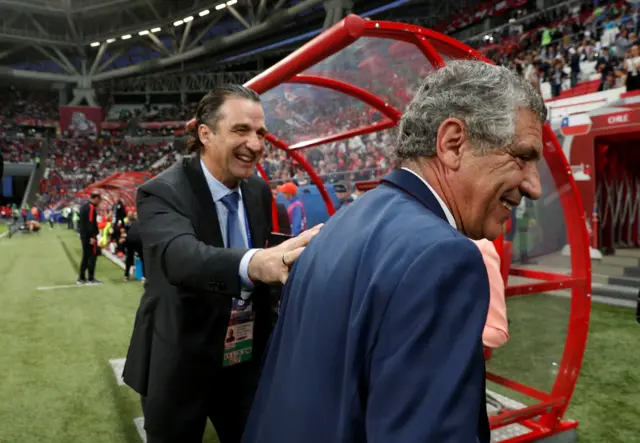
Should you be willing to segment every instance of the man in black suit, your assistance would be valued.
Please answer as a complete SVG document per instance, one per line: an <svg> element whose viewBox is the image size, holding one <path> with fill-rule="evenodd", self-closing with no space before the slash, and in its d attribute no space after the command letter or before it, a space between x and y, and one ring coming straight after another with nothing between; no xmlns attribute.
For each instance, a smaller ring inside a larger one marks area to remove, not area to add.
<svg viewBox="0 0 640 443"><path fill-rule="evenodd" d="M113 225L116 226L118 221L120 221L124 223L126 216L127 216L125 206L122 200L118 200L114 205L112 209L114 216Z"/></svg>
<svg viewBox="0 0 640 443"><path fill-rule="evenodd" d="M239 443L258 382L260 364L272 327L268 284L285 283L291 266L318 229L264 250L271 231L271 195L268 185L254 174L254 169L264 152L266 131L260 97L254 92L240 85L220 86L204 97L197 107L195 132L187 146L194 155L183 159L138 189L137 204L145 260L146 284L137 314L123 375L124 381L141 395L148 443L201 443L207 417L212 421L221 443Z"/></svg>
<svg viewBox="0 0 640 443"><path fill-rule="evenodd" d="M97 236L99 232L97 221L98 212L97 209L101 199L100 193L92 193L89 201L82 205L79 212L79 223L78 228L82 245L82 257L77 284L99 284L100 282L96 280L94 275L98 251L97 242ZM86 276L88 270L88 281Z"/></svg>
<svg viewBox="0 0 640 443"><path fill-rule="evenodd" d="M286 206L283 204L277 201L278 192L276 186L272 186L271 190L273 198L276 203L276 207L278 223L279 227L278 232L282 234L291 235L291 225Z"/></svg>
<svg viewBox="0 0 640 443"><path fill-rule="evenodd" d="M124 274L124 279L128 281L130 277L130 270L135 261L135 255L137 254L140 259L141 264L143 268L142 275L144 278L144 258L139 223L136 214L130 213L127 227L126 228L126 234L123 241L126 251L125 269Z"/></svg>

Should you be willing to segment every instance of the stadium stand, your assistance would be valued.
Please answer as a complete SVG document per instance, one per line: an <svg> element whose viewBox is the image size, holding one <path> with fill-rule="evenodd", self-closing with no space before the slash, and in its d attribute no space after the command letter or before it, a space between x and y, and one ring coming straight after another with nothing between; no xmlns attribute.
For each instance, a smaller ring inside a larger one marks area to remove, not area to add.
<svg viewBox="0 0 640 443"><path fill-rule="evenodd" d="M122 170L159 172L179 155L173 142L182 134L185 122L193 115L196 103L155 105L110 104L103 109L106 117L97 140L70 138L68 134L55 134L59 114L55 94L4 88L0 100L1 146L5 162L34 162L43 137L55 137L39 187L40 204L57 205L73 198L73 194L89 184ZM591 0L565 2L544 10L527 7L514 10L507 24L469 42L494 61L517 71L537 85L549 102L613 88L636 88L638 49L638 8L624 1L604 2L595 9ZM384 149L394 140L391 130L305 150L301 153L327 183L368 181L382 176L392 167ZM295 142L304 140L305 128L313 127L314 134L345 130L344 121L375 121L381 117L379 113L363 114L359 107L337 109L330 100L322 104L322 113L312 122L297 121L298 109L309 105L304 99L273 107L280 112L275 122L287 122L286 127L269 127L279 137ZM281 150L269 149L262 165L274 184L293 179L301 184L308 184L308 179ZM414 93L403 81L401 73L393 77L376 79L397 93L390 96L392 104L402 108ZM439 27L451 31L464 24L445 21ZM290 133L299 127L298 134Z"/></svg>
<svg viewBox="0 0 640 443"><path fill-rule="evenodd" d="M59 85L46 81L47 90L40 89L46 82L39 82L32 90L28 81L16 75L0 86L0 149L3 161L15 168L29 169L28 184L24 174L14 187L21 189L12 196L25 194L17 203L5 204L8 199L0 200L0 238L7 237L1 245L3 257L12 257L10 266L5 266L9 280L6 286L23 298L14 306L39 321L23 329L23 320L6 323L18 333L6 329L11 342L28 343L30 354L37 358L37 365L26 359L23 366L40 371L44 365L46 353L33 346L51 335L51 346L58 354L54 359L65 367L60 372L69 382L72 402L58 406L45 396L49 388L61 392L59 379L47 376L46 383L28 385L26 377L13 398L21 398L22 394L35 386L37 394L30 402L45 404L56 410L93 411L95 397L110 399L100 383L93 383L100 388L99 396L78 390L78 383L94 373L105 379L102 372L78 365L82 352L95 352L95 346L89 351L69 345L72 341L65 339L66 356L46 320L74 325L74 316L80 316L89 321L81 328L65 330L71 335L91 337L100 328L100 343L101 360L107 355L119 385L124 355L115 345L106 344L107 320L117 316L119 322L133 312L128 299L138 298L140 289L129 289L134 285L122 284L122 272L100 267L100 276L106 283L94 299L73 293L90 295L91 288L78 288L65 280L64 267L69 267L65 260L59 260L64 251L75 273L81 255L76 246L77 208L93 190L99 189L104 198L99 211L100 244L105 256L117 263L122 256L122 226L112 225L112 216L116 213L113 203L121 199L128 217L135 210L135 189L151 177L161 172L182 157L186 122L193 117L199 96L217 81L204 82L196 87L186 86L177 80L213 74L232 79L238 83L255 78L256 74L273 63L277 55L257 55L261 62L247 63L236 70L232 63L219 69L218 62L224 57L241 57L235 54L255 45L247 41L247 48L232 47L229 51L211 51L200 60L161 70L142 71L94 83L97 105L90 105L100 116L99 130L90 136L74 134L72 130L62 130L65 112L62 105L76 101L62 95ZM411 8L432 7L440 1L443 9L455 13L434 26L445 14L433 14L438 18L372 15L371 20L389 20L416 24L442 32L477 49L486 57L517 72L538 88L548 105L550 126L560 138L562 120L571 112L585 114L596 107L615 106L640 87L640 41L638 37L640 1L608 0L457 0L453 1L427 0L413 2L404 1L411 6L401 13L412 14ZM606 441L613 443L631 442L638 431L631 418L623 422L624 414L614 418L614 410L632 410L638 406L635 394L625 392L627 386L638 384L628 378L638 361L634 353L620 353L620 346L631 347L635 340L633 332L625 332L630 338L622 340L619 326L628 316L622 311L615 316L609 311L602 311L607 318L606 324L596 316L589 339L591 355L587 355L586 375L578 386L573 407L566 415L580 421L585 432L580 435L580 441L591 443ZM523 275L511 274L511 296L510 319L513 324L513 343L525 343L527 347L506 349L504 354L497 353L488 363L501 371L505 361L513 373L521 373L524 388L530 385L542 392L550 392L558 374L574 378L577 372L561 371L564 352L575 352L575 346L567 346L555 336L564 336L568 326L584 325L584 317L578 322L570 322L567 314L576 306L567 306L568 299L555 295L551 301L537 296L527 298L521 297L530 283ZM305 92L315 87L291 82L276 94L272 90L261 95L268 111L267 122L270 132L291 146L303 147L317 137L342 133L371 122L383 122L387 117L360 101L328 89L317 95L306 96ZM352 200L378 184L378 179L387 174L394 166L387 152L395 139L395 129L385 130L294 151L306 161L326 185L335 209L343 198ZM414 95L416 86L412 81L427 75L432 68L425 61L423 53L416 49L412 53L405 41L398 44L385 43L376 48L354 47L353 59L348 55L338 62L333 59L335 70L345 75L344 81L372 92L397 109L402 110ZM567 187L561 187L563 195L552 193L540 200L543 204L540 213L522 205L515 210L507 232L507 240L501 250L503 275L506 279L513 258L518 263L528 260L531 268L541 275L551 272L559 273L575 264L567 265L567 260L578 248L567 243L555 262L550 264L536 260L546 244L541 240L543 233L548 243L564 244L561 238L569 224L558 216L560 197L566 197ZM189 43L191 25L180 19L181 29L171 20L161 24L163 29L156 35L146 21L143 26L131 25L135 31L114 31L113 38L103 33L96 43L84 42L88 54L96 57L96 65L107 59L99 69L106 68L113 61L113 70L142 65L150 66L172 57L166 47L180 56L192 46L207 46L204 38L197 37ZM307 172L285 152L268 143L260 166L273 186L290 181L297 183L305 205L309 225L326 220L325 202ZM628 301L623 289L640 283L640 274L627 275L630 263L638 265L640 255L609 257L609 261L593 262L594 294L588 294L588 300L595 300L610 290L615 303ZM96 406L92 438L100 435L100 425L105 435L119 425L124 430L110 441L137 441L125 425L113 423L123 417L131 425L132 411L114 414L110 403L107 415ZM64 422L74 425L61 431L47 421L58 414L45 414L40 439L69 442L72 432L81 432L84 417L64 416ZM537 410L520 403L498 395L490 403L494 417L507 411L525 411L528 424L542 432L551 422L527 419ZM62 293L66 307L45 316L46 306L54 306L57 300L52 297L37 297L36 315L30 315L29 299L21 288L34 285L42 273L38 294ZM579 189L591 184L579 181L596 177L596 164L587 165L580 160L573 164L567 155L572 171L563 166L562 172L565 182L571 171ZM143 36L142 32L151 33L149 37L160 40L161 45L150 39L146 46L135 48L151 58L132 58L126 47L116 49L124 32L131 33L129 42ZM605 221L595 209L593 214L584 214L592 242L597 243L598 223L602 232ZM29 271L24 273L13 264L14 251L18 251L18 242L23 240L25 247ZM54 29L33 10L34 6L25 6L29 12L6 18L4 25L21 16L33 21L41 20L47 30ZM223 30L223 39L235 37L234 31L251 32L249 24L232 17L237 27ZM281 16L284 9L307 0L261 0L260 4L277 4L282 7L275 17ZM22 433L29 425L22 426L20 420L13 420L18 433L4 437L12 441L25 437ZM31 235L33 223L52 219L50 227L43 223L42 233ZM143 418L136 412L134 423L144 442ZM173 80L173 85L165 90L160 86L153 88L152 83L170 85L162 80L165 75ZM63 47L62 51L71 59L70 63L80 70L79 60ZM173 18L188 17L196 24L201 17L190 11ZM142 262L135 262L136 279L143 280ZM586 304L587 296L575 291L572 297ZM124 12L110 21L126 28L120 21L127 16ZM7 57L14 50L0 47L0 59ZM622 193L617 190L606 199L621 201ZM248 2L238 2L237 9L244 16ZM611 156L610 168L618 167L621 162L618 157ZM563 286L556 281L550 282L543 292ZM21 379L10 372L7 380L18 385ZM550 183L551 177L549 168L543 165L542 174ZM19 360L9 347L6 353L7 360ZM28 417L32 415L16 407L15 416ZM127 11L131 17L144 14L144 6L133 12ZM25 235L14 236L12 228L19 225ZM205 35L207 26L192 30L193 34ZM162 7L162 1L146 0L149 6ZM224 8L221 15L234 10L225 6L235 1L217 5ZM623 369L608 373L612 361ZM278 53L277 58L294 47L291 43ZM53 220L67 224L67 230L54 225ZM333 1L315 5L325 14L324 8ZM582 105L591 100L598 103L587 109ZM512 434L509 441L528 441ZM475 4L467 10L460 9L459 4ZM634 198L640 195L640 187L634 187L636 194L627 194ZM165 35L169 28L173 34L173 43ZM581 215L572 218L577 226L582 221ZM282 34L292 35L295 31L282 28ZM520 231L511 230L512 223L520 224ZM107 0L92 0L92 8L97 8L98 3ZM515 240L517 236L535 239L530 241ZM56 62L58 72L69 71ZM521 338L526 336L537 338L530 343ZM16 405L9 401L6 405L7 412ZM393 66L394 57L402 61L399 66ZM42 0L24 0L25 4L36 3ZM73 84L67 83L66 94L72 90ZM39 324L48 331L43 335L38 328ZM181 45L174 28L183 36ZM310 70L303 75L322 75ZM618 116L622 123L630 114ZM76 376L71 377L74 366L78 366ZM250 26L261 25L258 17ZM109 388L116 389L109 375ZM619 430L619 439L609 438ZM338 191L344 184L349 193ZM634 287L634 304L639 287ZM612 98L602 99L602 95L610 93ZM11 394L6 385L0 391ZM120 394L115 394L116 403L121 401ZM629 137L629 146L638 140ZM624 212L633 205L624 203ZM50 269L40 267L45 260ZM47 2L46 8L53 7L54 2ZM551 411L536 411L551 416ZM36 243L40 234L44 243ZM596 391L593 386L602 387L602 392ZM282 40L284 36L278 35L273 40ZM82 14L75 14L77 24ZM217 22L217 18L210 24L213 29ZM269 23L274 17L263 17ZM579 415L588 409L590 415ZM147 26L150 31L137 31ZM610 396L613 391L621 391L615 396ZM206 442L219 442L214 437ZM12 78L17 78L15 85L11 84ZM19 279L24 281L21 285L15 284ZM377 0L365 0L358 3L372 2ZM213 9L206 14L216 15ZM355 4L359 0L345 0ZM82 2L68 1L69 5ZM222 20L221 27L229 25ZM9 302L7 312L13 307ZM11 370L13 364L4 366ZM571 420L573 428L578 423ZM636 186L637 180L628 186ZM118 51L124 53L119 59ZM281 194L277 201L283 202ZM579 291L586 290L584 284ZM234 67L226 72L227 66ZM0 180L0 186L7 184ZM591 276L588 283L591 288Z"/></svg>

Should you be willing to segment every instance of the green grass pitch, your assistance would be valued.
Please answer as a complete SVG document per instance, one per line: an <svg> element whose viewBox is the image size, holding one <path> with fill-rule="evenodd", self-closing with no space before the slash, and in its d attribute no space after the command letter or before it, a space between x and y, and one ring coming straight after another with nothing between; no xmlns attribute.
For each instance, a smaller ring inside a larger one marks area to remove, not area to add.
<svg viewBox="0 0 640 443"><path fill-rule="evenodd" d="M79 240L73 232L59 225L53 232L46 226L40 234L19 235L0 239L0 274L3 278L0 287L0 443L140 443L133 419L142 416L137 395L129 388L118 384L108 360L125 357L134 317L142 290L140 282L123 282L122 270L101 256L98 261L96 277L106 283L102 286L36 290L40 287L74 284L81 254ZM580 443L640 443L640 353L638 349L640 330L632 310L598 305L593 305L589 341L582 372L567 417L581 421L578 430ZM508 307L511 324L511 340L505 347L497 351L489 364L489 370L545 390L550 388L561 355L568 311L568 299L538 295L509 299ZM210 424L204 440L208 443L217 442Z"/></svg>

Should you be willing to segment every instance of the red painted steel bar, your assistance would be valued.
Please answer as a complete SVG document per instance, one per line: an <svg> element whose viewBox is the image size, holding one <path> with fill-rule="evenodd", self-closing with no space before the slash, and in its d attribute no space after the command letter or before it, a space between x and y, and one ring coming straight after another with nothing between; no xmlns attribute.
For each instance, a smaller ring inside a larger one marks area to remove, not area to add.
<svg viewBox="0 0 640 443"><path fill-rule="evenodd" d="M555 281L564 280L571 277L569 274L555 273L523 268L511 268L509 275L546 281Z"/></svg>
<svg viewBox="0 0 640 443"><path fill-rule="evenodd" d="M396 109L377 96L366 90L354 85L338 80L332 78L314 75L302 75L298 74L286 82L293 83L306 84L326 88L347 94L368 104L379 111L391 120L397 122L401 117L401 113Z"/></svg>
<svg viewBox="0 0 640 443"><path fill-rule="evenodd" d="M272 198L272 232L279 232L279 223L277 209L277 205L275 199ZM261 164L256 164L256 168L263 179L269 186L271 189L271 185L268 177L264 169Z"/></svg>
<svg viewBox="0 0 640 443"><path fill-rule="evenodd" d="M575 278L568 278L564 280L540 282L536 283L527 283L516 285L512 285L505 288L505 297L522 296L520 295L534 294L559 290L564 290L576 288L584 288L587 280Z"/></svg>
<svg viewBox="0 0 640 443"><path fill-rule="evenodd" d="M564 407L554 412L541 417L540 422L543 426L552 428L556 426L565 412L575 388L582 363L586 346L591 303L591 266L589 246L589 237L586 227L584 216L584 211L576 183L571 176L571 169L559 143L548 124L543 129L545 143L543 154L553 177L556 187L560 194L560 200L563 210L566 223L567 236L571 249L571 259L572 277L586 282L586 288L578 286L572 288L571 308L567 333L563 355L552 391L552 397L562 397L566 399Z"/></svg>
<svg viewBox="0 0 640 443"><path fill-rule="evenodd" d="M540 401L549 401L551 398L550 394L540 391L534 388L530 387L509 379L497 375L491 372L487 371L486 376L487 380L489 380L497 384L504 386L522 394Z"/></svg>
<svg viewBox="0 0 640 443"><path fill-rule="evenodd" d="M291 145L289 148L291 152L302 149L306 149L311 147L318 146L346 139L352 138L356 136L377 132L395 127L398 124L394 121L385 120L385 121L376 123L366 126L345 131L341 133L323 137L319 137L311 140L308 140Z"/></svg>
<svg viewBox="0 0 640 443"><path fill-rule="evenodd" d="M531 418L549 413L550 410L561 409L566 399L557 398L529 406L516 410L510 410L489 418L490 426L491 429L495 429L506 426L510 424L517 423L521 420Z"/></svg>
<svg viewBox="0 0 640 443"><path fill-rule="evenodd" d="M275 87L353 43L361 36L364 30L365 20L355 15L350 15L304 45L294 52L245 84L248 87L261 94Z"/></svg>
<svg viewBox="0 0 640 443"><path fill-rule="evenodd" d="M433 67L437 69L445 65L445 63L443 59L428 39L424 36L420 35L421 36L416 36L416 44L425 56L429 62Z"/></svg>
<svg viewBox="0 0 640 443"><path fill-rule="evenodd" d="M515 269L509 274L541 280L533 284L512 286L507 289L507 295L514 295L558 289L572 289L569 325L564 352L556 380L550 394L546 394L494 374L487 374L487 378L492 379L514 390L533 397L547 395L544 403L516 411L508 411L492 419L492 427L503 426L507 423L532 423L530 417L541 416L536 426L530 426L531 433L510 439L503 443L524 443L578 426L576 422L565 422L559 421L567 407L575 386L585 349L589 318L591 281L588 245L589 241L585 226L584 215L576 185L571 176L571 171L562 150L547 124L544 129L544 145L543 156L549 167L556 187L559 193L567 228L568 242L571 246L571 275L558 274L529 270ZM246 84L261 94L287 81L296 82L295 76L347 46L362 36L397 40L415 45L425 57L425 61L437 68L451 58L474 59L492 63L478 52L451 38L428 29L405 24L372 20L368 21L356 16L351 15L267 71ZM318 138L289 146L272 136L273 144L289 153L305 170L320 190L326 203L331 204L319 179L310 166L295 150L307 148L393 127L398 120L391 117L389 121L354 129L341 134ZM346 83L328 80L315 85L326 87L331 84L334 88L370 104L374 94ZM369 188L375 186L375 182L370 182Z"/></svg>

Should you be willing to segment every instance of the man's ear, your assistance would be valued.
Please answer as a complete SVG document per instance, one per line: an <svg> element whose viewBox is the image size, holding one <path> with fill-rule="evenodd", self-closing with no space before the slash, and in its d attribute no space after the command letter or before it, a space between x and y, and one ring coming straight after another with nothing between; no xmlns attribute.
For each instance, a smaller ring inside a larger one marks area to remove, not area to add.
<svg viewBox="0 0 640 443"><path fill-rule="evenodd" d="M211 132L210 128L206 125L202 124L197 127L198 137L203 144L206 141L211 137Z"/></svg>
<svg viewBox="0 0 640 443"><path fill-rule="evenodd" d="M449 169L456 170L460 167L461 158L463 150L467 137L464 124L461 120L454 118L449 118L442 122L438 130L436 144L436 155L441 162Z"/></svg>

